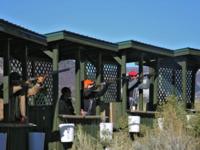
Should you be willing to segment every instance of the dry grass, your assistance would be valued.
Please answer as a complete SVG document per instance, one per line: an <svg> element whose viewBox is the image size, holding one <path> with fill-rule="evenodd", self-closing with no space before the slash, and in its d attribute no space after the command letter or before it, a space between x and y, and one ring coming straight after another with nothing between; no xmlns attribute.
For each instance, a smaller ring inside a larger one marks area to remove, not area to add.
<svg viewBox="0 0 200 150"><path fill-rule="evenodd" d="M73 145L72 150L102 150L103 148L102 144L96 139L85 132L83 130L81 126L78 126L76 133L76 137L74 142Z"/></svg>
<svg viewBox="0 0 200 150"><path fill-rule="evenodd" d="M134 141L132 141L127 130L126 126L127 124L125 120L121 119L121 126L125 128L125 129L118 132L114 132L113 136L113 140L109 141L103 142L88 135L82 131L80 126L77 132L76 139L73 145L73 150L102 150L105 145L108 145L109 150L200 150L200 141L199 137L200 133L200 114L198 117L194 117L190 124L190 128L188 130L188 124L185 116L186 114L184 109L184 105L180 102L177 103L176 97L170 97L167 104L160 108L160 113L158 117L164 118L164 122L162 130L158 128L158 125L155 125L154 128L149 128L143 125L141 128L143 137L138 137L136 136Z"/></svg>
<svg viewBox="0 0 200 150"><path fill-rule="evenodd" d="M195 101L195 109L199 111L200 111L200 99L196 100Z"/></svg>

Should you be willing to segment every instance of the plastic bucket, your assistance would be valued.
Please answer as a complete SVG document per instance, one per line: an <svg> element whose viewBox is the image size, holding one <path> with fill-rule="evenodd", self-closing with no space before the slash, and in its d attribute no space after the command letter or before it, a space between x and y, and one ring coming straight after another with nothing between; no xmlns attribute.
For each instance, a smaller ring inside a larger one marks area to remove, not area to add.
<svg viewBox="0 0 200 150"><path fill-rule="evenodd" d="M7 138L7 133L0 133L0 150L6 150Z"/></svg>
<svg viewBox="0 0 200 150"><path fill-rule="evenodd" d="M65 124L60 124L59 126L60 132L61 142L73 142L74 138L74 129L75 125L72 123L69 123Z"/></svg>
<svg viewBox="0 0 200 150"><path fill-rule="evenodd" d="M158 125L159 129L163 130L164 124L164 118L158 118L157 121L158 121Z"/></svg>
<svg viewBox="0 0 200 150"><path fill-rule="evenodd" d="M186 115L186 119L189 123L193 117L194 118L195 115Z"/></svg>
<svg viewBox="0 0 200 150"><path fill-rule="evenodd" d="M112 140L113 128L113 123L100 123L100 139L105 140L105 139L108 140Z"/></svg>
<svg viewBox="0 0 200 150"><path fill-rule="evenodd" d="M140 116L128 116L128 120L129 132L133 132L136 133L140 132Z"/></svg>
<svg viewBox="0 0 200 150"><path fill-rule="evenodd" d="M45 133L41 132L32 132L30 133L29 134L29 150L44 150L45 135Z"/></svg>

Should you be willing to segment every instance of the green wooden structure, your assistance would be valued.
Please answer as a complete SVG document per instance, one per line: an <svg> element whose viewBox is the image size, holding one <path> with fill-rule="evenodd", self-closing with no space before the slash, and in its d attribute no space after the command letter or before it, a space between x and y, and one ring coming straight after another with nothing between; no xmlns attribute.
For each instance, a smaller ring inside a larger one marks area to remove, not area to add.
<svg viewBox="0 0 200 150"><path fill-rule="evenodd" d="M117 43L113 43L82 35L64 30L43 35L34 32L1 19L0 20L0 56L4 62L4 68L3 75L5 112L6 116L4 121L0 123L0 132L8 132L8 150L14 149L12 144L17 142L25 144L19 144L19 147L15 147L16 150L23 150L28 149L28 133L32 131L38 131L46 133L45 149L54 150L61 150L62 146L59 141L58 132L58 126L63 120L67 122L73 122L77 124L81 124L86 126L86 130L91 127L92 134L98 130L98 125L102 118L107 116L109 121L113 122L116 126L119 117L127 115L127 83L118 80L123 74L127 72L125 63L134 62L139 65L139 75L143 76L143 67L148 65L150 74L152 73L149 98L149 101L146 105L143 99L143 90L138 91L140 100L139 109L135 114L143 116L146 118L154 116L153 112L156 108L156 106L165 102L167 96L176 95L181 100L185 102L187 108L193 108L195 97L195 81L196 73L199 68L200 52L198 49L187 48L175 50L172 50L131 40ZM37 126L29 124L20 124L16 122L14 115L14 108L15 102L10 101L9 75L13 70L22 74L25 80L31 77L43 74L48 74L45 84L47 91L45 94L41 93L27 100L29 121ZM64 60L75 60L75 99L75 106L76 116L58 116L59 84L59 63ZM103 81L117 81L110 85L106 93L96 104L96 116L89 116L85 120L79 115L82 101L81 97L82 81L85 79L91 79L96 80L97 84Z"/></svg>
<svg viewBox="0 0 200 150"><path fill-rule="evenodd" d="M150 99L149 106L146 110L154 110L154 105L165 101L165 97L172 95L176 95L180 100L184 100L188 108L189 107L193 107L195 95L195 77L196 73L199 68L199 57L200 51L197 49L187 48L175 50L171 50L154 46L139 42L135 41L126 41L119 43L119 52L124 56L126 61L123 65L124 67L126 62L136 62L139 64L139 68L140 74L143 74L143 66L147 66L151 69L148 72L153 73L152 82L153 80L150 90ZM124 95L124 101L126 101L126 95ZM141 105L140 110L144 109Z"/></svg>
<svg viewBox="0 0 200 150"><path fill-rule="evenodd" d="M17 150L28 150L28 133L33 130L34 125L28 123L26 124L21 124L15 120L15 115L16 111L15 106L18 103L15 101L11 101L10 98L11 92L9 86L9 74L14 71L22 74L24 80L28 79L28 78L33 76L38 75L36 71L37 65L40 60L41 59L45 60L49 62L51 60L41 51L47 46L46 37L44 36L14 24L8 22L4 20L0 19L0 56L3 60L3 65L4 72L3 70L4 98L5 107L4 111L5 117L4 121L0 123L0 128L1 132L5 132L8 134L7 138L7 149L10 150L16 149ZM42 68L37 68L40 70ZM29 110L29 106L27 109Z"/></svg>
<svg viewBox="0 0 200 150"><path fill-rule="evenodd" d="M58 72L58 65L60 61L70 59L75 60L76 65L75 66L75 81L76 97L75 110L77 115L81 114L80 113L81 105L81 97L82 81L85 79L92 79L98 82L97 84L103 81L107 81L114 80L120 76L119 71L120 66L115 59L117 55L117 44L115 44L108 42L89 37L67 31L61 31L57 32L46 34L48 43L48 51L45 52L50 56L52 56L54 72ZM100 115L103 111L105 116L110 114L105 114L107 108L109 108L109 102L119 100L119 96L118 94L120 83L116 82L110 87L105 95L96 106L96 111L97 119ZM58 126L60 122L60 120L57 113L58 87L58 83L54 84L54 91L57 91L54 95L54 107L55 112L54 117L54 124L53 131L58 130ZM58 142L53 144L50 144L49 149L61 149L62 145L61 147ZM98 120L96 125L91 123L97 121L90 121L91 125L90 126L91 130L96 130L99 124ZM79 123L84 124L88 120L86 119L79 120ZM76 115L73 122L71 118L72 123L77 123ZM53 81L57 82L58 76L55 76ZM66 121L70 119L66 117ZM95 118L92 120L96 120L96 116ZM64 80L69 80L68 78Z"/></svg>
<svg viewBox="0 0 200 150"><path fill-rule="evenodd" d="M127 111L129 115L139 115L146 120L150 120L145 123L152 125L152 118L156 117L153 115L149 116L152 112L156 110L156 106L165 103L167 96L175 95L180 100L185 102L186 108L190 109L194 108L195 94L195 83L196 73L199 68L199 57L200 51L197 49L187 48L175 50L171 50L143 43L136 41L127 41L118 43L119 49L120 54L124 57L124 62L123 67L128 62L136 62L139 66L139 74L142 75L144 66L149 66L149 73L154 74L151 78L150 92L149 97L149 102L145 103L143 99L143 92L141 89L139 92L139 111L131 112ZM126 91L126 87L125 85L123 97L123 102L122 104L125 109L126 107L127 98Z"/></svg>

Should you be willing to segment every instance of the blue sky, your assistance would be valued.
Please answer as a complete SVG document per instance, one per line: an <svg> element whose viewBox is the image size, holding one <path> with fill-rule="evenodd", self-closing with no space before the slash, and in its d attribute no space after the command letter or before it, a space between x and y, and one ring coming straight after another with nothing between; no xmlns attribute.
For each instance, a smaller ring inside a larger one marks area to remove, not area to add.
<svg viewBox="0 0 200 150"><path fill-rule="evenodd" d="M0 18L4 19L39 33L45 33L54 32L60 30L67 30L89 36L113 42L118 42L128 40L135 40L159 46L173 49L177 49L185 47L191 47L200 49L200 0L31 0L33 1L25 0L1 0L0 11Z"/></svg>

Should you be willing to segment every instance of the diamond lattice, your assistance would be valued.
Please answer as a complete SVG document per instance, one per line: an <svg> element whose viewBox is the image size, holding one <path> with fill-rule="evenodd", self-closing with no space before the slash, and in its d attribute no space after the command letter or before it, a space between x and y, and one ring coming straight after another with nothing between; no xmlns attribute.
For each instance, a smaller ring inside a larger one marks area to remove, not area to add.
<svg viewBox="0 0 200 150"><path fill-rule="evenodd" d="M118 66L115 64L104 64L103 67L103 73L104 81L116 81L116 80L118 77ZM103 98L105 102L112 102L117 100L118 96L118 91L117 87L118 89L118 84L117 82L113 82L108 88L107 92L105 93L104 98Z"/></svg>
<svg viewBox="0 0 200 150"><path fill-rule="evenodd" d="M39 75L48 75L44 83L46 89L36 95L31 97L29 97L28 101L29 105L51 105L52 103L52 86L53 88L52 81L52 74L51 76L52 70L52 63L47 61L40 60L34 61L36 60L28 60L27 65L28 78L35 77ZM21 74L22 74L22 63L18 60L13 58L10 62L11 66L11 72L17 72Z"/></svg>

